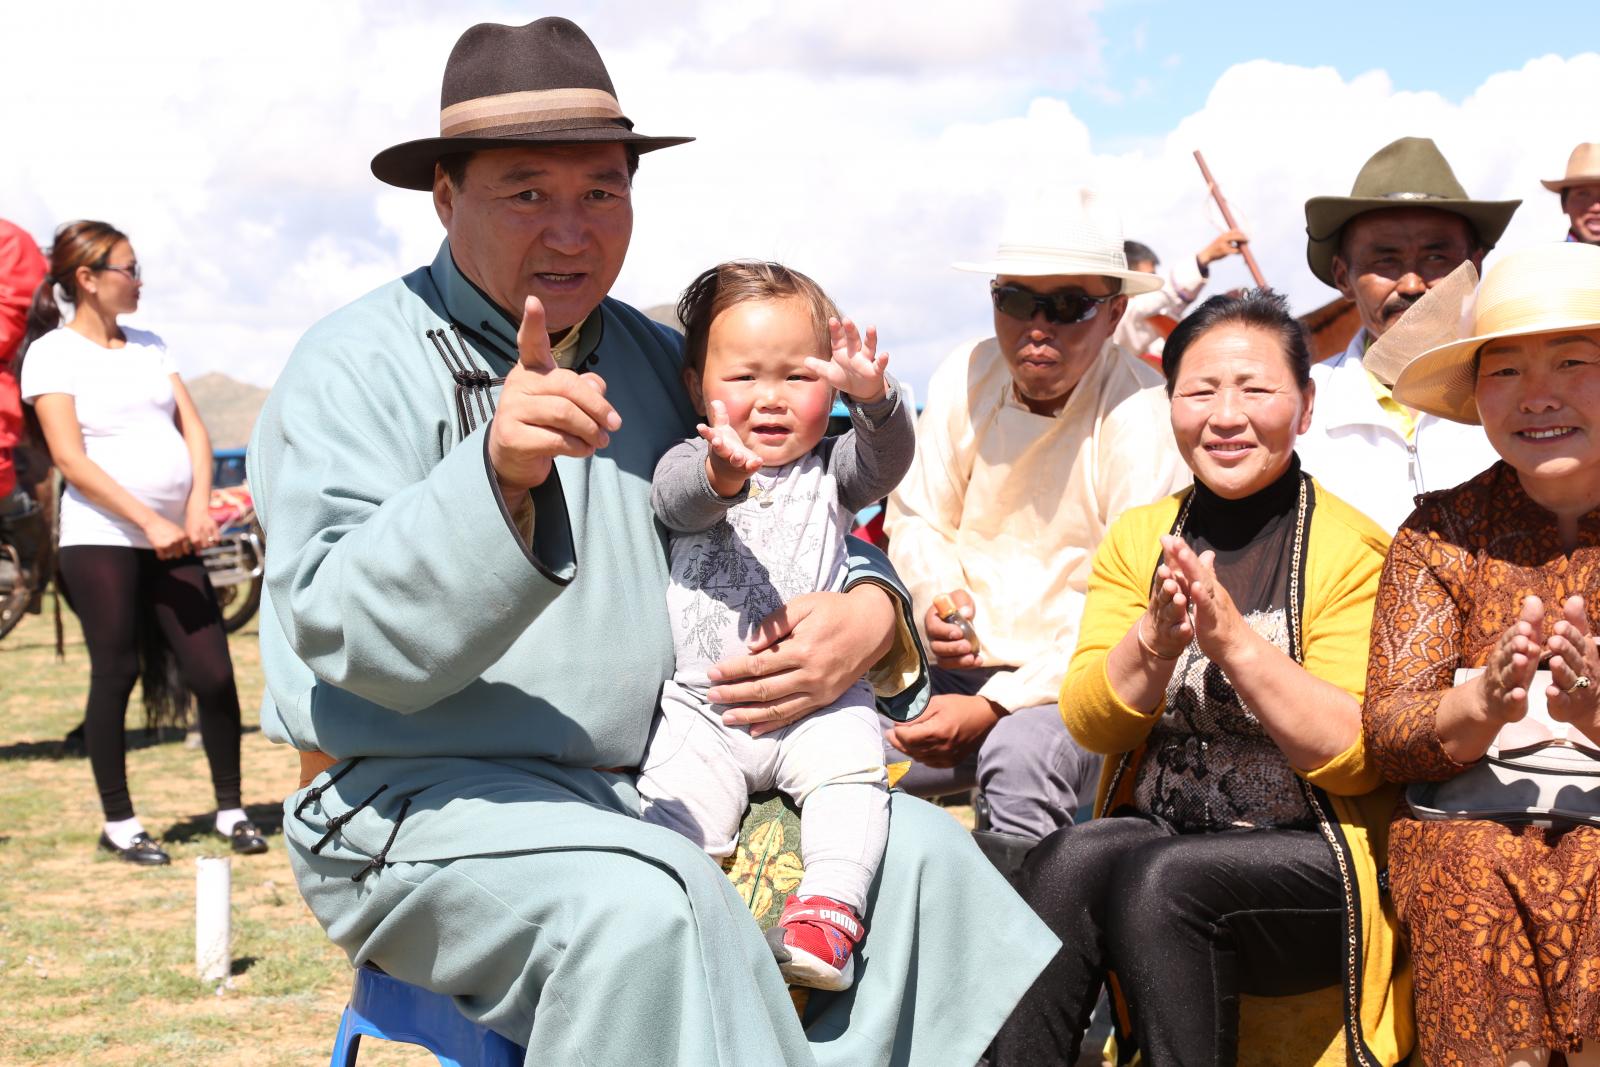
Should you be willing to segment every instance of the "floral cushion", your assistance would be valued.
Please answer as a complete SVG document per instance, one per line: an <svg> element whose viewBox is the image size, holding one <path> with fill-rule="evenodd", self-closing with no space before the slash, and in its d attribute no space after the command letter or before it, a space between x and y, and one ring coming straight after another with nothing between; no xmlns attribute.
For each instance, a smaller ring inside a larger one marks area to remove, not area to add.
<svg viewBox="0 0 1600 1067"><path fill-rule="evenodd" d="M723 865L763 932L776 924L786 902L798 886L803 872L800 853L800 811L787 796L778 792L763 792L752 797L749 809L742 823L735 852Z"/></svg>

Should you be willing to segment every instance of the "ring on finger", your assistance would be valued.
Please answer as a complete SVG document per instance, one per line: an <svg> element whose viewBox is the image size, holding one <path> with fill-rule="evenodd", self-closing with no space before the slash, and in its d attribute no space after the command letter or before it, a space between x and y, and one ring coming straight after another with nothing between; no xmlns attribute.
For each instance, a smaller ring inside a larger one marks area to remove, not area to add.
<svg viewBox="0 0 1600 1067"><path fill-rule="evenodd" d="M1586 689L1591 687L1592 683L1590 678L1586 675L1579 675L1572 685L1563 692L1570 693L1580 689Z"/></svg>

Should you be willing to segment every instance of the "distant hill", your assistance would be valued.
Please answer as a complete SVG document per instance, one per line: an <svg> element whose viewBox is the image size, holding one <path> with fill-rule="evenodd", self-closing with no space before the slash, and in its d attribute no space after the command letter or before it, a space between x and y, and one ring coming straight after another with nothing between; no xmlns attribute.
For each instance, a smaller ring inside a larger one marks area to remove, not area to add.
<svg viewBox="0 0 1600 1067"><path fill-rule="evenodd" d="M185 383L209 433L214 449L244 448L247 444L256 419L269 391L237 381L221 373L209 373Z"/></svg>
<svg viewBox="0 0 1600 1067"><path fill-rule="evenodd" d="M270 391L232 379L224 374L213 372L185 382L208 430L214 449L241 448L247 446L256 418ZM680 332L683 328L677 319L674 304L660 304L645 310L645 315Z"/></svg>

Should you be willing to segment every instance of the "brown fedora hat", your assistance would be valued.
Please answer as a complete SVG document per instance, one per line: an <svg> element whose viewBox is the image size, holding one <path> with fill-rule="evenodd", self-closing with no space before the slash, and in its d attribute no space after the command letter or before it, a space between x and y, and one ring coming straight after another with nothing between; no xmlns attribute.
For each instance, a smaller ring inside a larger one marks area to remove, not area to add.
<svg viewBox="0 0 1600 1067"><path fill-rule="evenodd" d="M548 16L519 27L482 22L460 36L446 64L441 89L440 136L410 141L386 149L372 158L371 169L379 180L401 188L427 190L433 187L434 163L443 156L461 152L521 146L616 142L642 153L689 142L693 137L649 137L633 132L633 123L622 113L604 63L588 36L572 21Z"/></svg>
<svg viewBox="0 0 1600 1067"><path fill-rule="evenodd" d="M1569 158L1565 176L1559 179L1541 180L1541 184L1547 189L1559 193L1574 185L1600 183L1600 143L1585 143L1577 146Z"/></svg>
<svg viewBox="0 0 1600 1067"><path fill-rule="evenodd" d="M1470 199L1432 139L1409 137L1394 141L1374 154L1359 171L1348 197L1323 196L1310 199L1305 204L1308 264L1315 277L1333 287L1332 261L1337 252L1342 228L1354 217L1369 212L1388 209L1426 207L1449 212L1468 220L1485 250L1494 248L1521 200L1481 201Z"/></svg>

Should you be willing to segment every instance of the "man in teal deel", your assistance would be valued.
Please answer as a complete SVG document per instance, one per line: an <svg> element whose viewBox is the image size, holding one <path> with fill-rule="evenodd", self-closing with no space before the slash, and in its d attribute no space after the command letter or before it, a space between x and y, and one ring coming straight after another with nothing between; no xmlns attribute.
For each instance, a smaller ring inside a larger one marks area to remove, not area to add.
<svg viewBox="0 0 1600 1067"><path fill-rule="evenodd" d="M261 631L267 733L300 749L307 783L285 802L285 839L302 893L329 935L357 963L373 962L399 979L453 995L462 1012L529 1047L529 1064L972 1064L1058 944L946 814L903 794L893 797L886 855L872 890L855 986L845 994L815 994L799 1020L766 943L722 871L686 838L640 822L633 776L674 651L664 603L668 575L662 534L649 507L650 476L661 454L692 431L696 418L680 383L681 337L607 296L632 236L631 183L639 153L685 141L633 134L595 48L573 23L550 17L523 27L476 25L459 40L445 70L440 136L393 147L373 159L375 175L401 188L430 189L447 237L435 261L326 317L303 337L262 414L250 453L251 481L271 546ZM853 554L846 591L801 596L770 618L750 654L720 664L710 696L749 723L792 721L826 704L866 674L893 715L914 715L926 693L903 592L879 555Z"/></svg>

